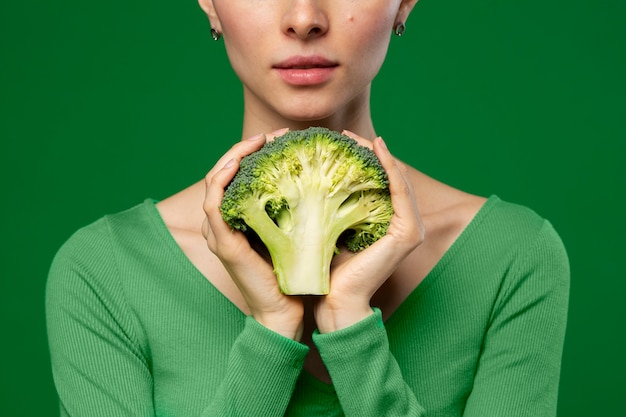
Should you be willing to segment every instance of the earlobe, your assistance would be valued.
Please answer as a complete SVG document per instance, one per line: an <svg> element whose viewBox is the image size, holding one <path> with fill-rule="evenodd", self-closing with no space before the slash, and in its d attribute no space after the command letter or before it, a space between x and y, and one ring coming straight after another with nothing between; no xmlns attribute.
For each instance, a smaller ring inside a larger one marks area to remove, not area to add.
<svg viewBox="0 0 626 417"><path fill-rule="evenodd" d="M218 17L212 0L198 0L200 6L207 16L210 22L212 28L219 33L221 33L221 25Z"/></svg>
<svg viewBox="0 0 626 417"><path fill-rule="evenodd" d="M402 0L397 14L395 22L398 23L402 23L406 22L411 12L416 4L417 4L418 0ZM202 1L204 0L199 0Z"/></svg>

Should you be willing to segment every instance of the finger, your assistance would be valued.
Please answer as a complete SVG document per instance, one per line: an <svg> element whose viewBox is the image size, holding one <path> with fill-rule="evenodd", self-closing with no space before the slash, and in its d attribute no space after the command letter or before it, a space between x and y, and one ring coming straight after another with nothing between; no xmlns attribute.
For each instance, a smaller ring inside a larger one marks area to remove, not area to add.
<svg viewBox="0 0 626 417"><path fill-rule="evenodd" d="M237 160L231 159L218 171L212 175L207 175L206 180L206 194L203 207L206 215L206 229L207 237L212 235L213 239L218 240L226 234L233 234L229 225L224 222L219 207L223 198L225 188L230 182L238 170L239 164Z"/></svg>
<svg viewBox="0 0 626 417"><path fill-rule="evenodd" d="M276 138L283 135L289 131L291 129L287 128L283 128L274 131L265 135L266 143L272 141Z"/></svg>
<svg viewBox="0 0 626 417"><path fill-rule="evenodd" d="M265 143L265 135L262 133L260 133L237 143L230 148L218 161L215 166L219 168L225 165L229 160L234 159L240 160L244 157L260 149Z"/></svg>
<svg viewBox="0 0 626 417"><path fill-rule="evenodd" d="M223 168L226 163L232 159L239 160L260 149L266 142L265 135L261 133L239 142L232 146L216 163L213 168L209 171L208 176L212 176L214 173Z"/></svg>
<svg viewBox="0 0 626 417"><path fill-rule="evenodd" d="M389 179L389 187L391 193L403 196L409 196L413 195L413 190L412 185L408 179L408 175L404 166L391 154L382 138L378 137L373 141L373 149Z"/></svg>
<svg viewBox="0 0 626 417"><path fill-rule="evenodd" d="M373 148L373 144L371 140L364 138L353 132L348 130L344 130L343 129L342 134L356 140L359 145L367 147L371 150Z"/></svg>
<svg viewBox="0 0 626 417"><path fill-rule="evenodd" d="M217 241L209 225L208 219L205 215L202 225L202 234L206 241L208 247L213 253L217 254Z"/></svg>
<svg viewBox="0 0 626 417"><path fill-rule="evenodd" d="M205 240L208 239L209 232L210 232L208 223L208 219L205 217L203 220L201 228L201 233Z"/></svg>
<svg viewBox="0 0 626 417"><path fill-rule="evenodd" d="M224 166L212 175L207 174L205 178L205 198L203 208L209 220L209 227L212 227L211 220L211 216L219 212L219 207L224 195L225 189L232 180L236 173L239 167L239 162L235 159L230 159Z"/></svg>
<svg viewBox="0 0 626 417"><path fill-rule="evenodd" d="M424 227L419 212L416 201L414 189L410 180L406 166L399 161L391 154L382 138L376 138L374 141L374 150L387 174L394 213L390 227L391 233L399 233L405 237L411 237L415 239L417 244L422 243L424 232Z"/></svg>

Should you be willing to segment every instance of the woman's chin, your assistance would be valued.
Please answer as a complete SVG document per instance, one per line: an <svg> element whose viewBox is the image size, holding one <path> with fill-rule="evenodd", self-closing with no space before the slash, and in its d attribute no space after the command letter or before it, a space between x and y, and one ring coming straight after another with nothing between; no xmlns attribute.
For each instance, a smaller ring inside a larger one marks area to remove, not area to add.
<svg viewBox="0 0 626 417"><path fill-rule="evenodd" d="M317 122L321 123L330 119L337 113L337 109L327 110L329 109L312 109L310 106L303 105L299 106L294 106L280 113L285 119L297 122L313 124Z"/></svg>

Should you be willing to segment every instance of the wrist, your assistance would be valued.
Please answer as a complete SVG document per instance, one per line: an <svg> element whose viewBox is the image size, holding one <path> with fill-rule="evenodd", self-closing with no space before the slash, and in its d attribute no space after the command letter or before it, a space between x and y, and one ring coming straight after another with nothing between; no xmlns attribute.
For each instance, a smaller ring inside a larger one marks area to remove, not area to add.
<svg viewBox="0 0 626 417"><path fill-rule="evenodd" d="M359 322L372 315L374 312L368 303L345 303L339 306L333 306L326 303L320 302L315 311L315 317L318 330L321 334L337 331L351 326Z"/></svg>
<svg viewBox="0 0 626 417"><path fill-rule="evenodd" d="M258 323L272 331L285 337L299 342L301 340L303 332L303 321L302 317L296 318L275 317L271 315L259 315L253 317Z"/></svg>

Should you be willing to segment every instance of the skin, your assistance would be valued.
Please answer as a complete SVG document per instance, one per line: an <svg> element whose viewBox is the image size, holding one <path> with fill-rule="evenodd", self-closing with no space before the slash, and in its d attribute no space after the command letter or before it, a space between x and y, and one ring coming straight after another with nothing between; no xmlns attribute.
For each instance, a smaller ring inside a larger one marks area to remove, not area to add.
<svg viewBox="0 0 626 417"><path fill-rule="evenodd" d="M373 139L375 134L369 111L370 83L382 64L387 52L391 30L396 22L405 21L416 0L411 1L389 0L332 1L328 0L294 0L290 1L244 0L200 0L200 5L207 14L212 27L221 32L231 64L242 81L245 107L244 112L243 137L249 137L260 132L269 132L282 127L307 128L313 120L337 131L347 129ZM332 79L324 85L307 88L288 86L272 70L272 66L293 55L320 55L339 64Z"/></svg>
<svg viewBox="0 0 626 417"><path fill-rule="evenodd" d="M158 208L167 227L187 257L208 280L245 314L252 315L259 323L280 334L307 344L312 348L304 367L321 381L330 382L329 376L310 339L311 331L316 328L322 333L335 331L351 325L372 314L371 306L378 306L386 319L422 281L479 210L486 199L462 192L439 182L402 163L392 156L385 143L375 132L369 106L371 83L385 57L392 29L397 22L406 22L417 0L199 0L213 27L221 33L232 65L242 82L244 94L243 138L220 158L204 179L158 204ZM246 238L225 224L218 209L225 187L236 173L241 159L288 129L303 129L311 126L323 126L345 133L373 149L388 174L395 213L387 235L358 255L344 252L335 258L331 270L331 292L324 297L303 297L285 296L280 293L270 263L250 247ZM338 64L328 81L311 86L293 86L277 76L274 65L292 55L321 55Z"/></svg>

